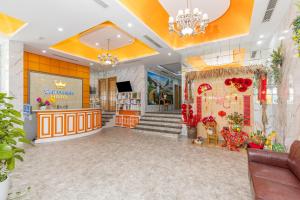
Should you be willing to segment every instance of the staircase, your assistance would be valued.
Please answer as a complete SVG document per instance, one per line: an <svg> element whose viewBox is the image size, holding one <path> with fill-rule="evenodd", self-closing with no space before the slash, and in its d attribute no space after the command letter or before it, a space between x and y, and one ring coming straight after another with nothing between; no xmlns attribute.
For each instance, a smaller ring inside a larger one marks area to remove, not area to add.
<svg viewBox="0 0 300 200"><path fill-rule="evenodd" d="M146 112L141 118L140 122L136 127L135 129L141 132L148 133L150 133L164 136L176 138L180 135L182 126L181 114L177 113L179 112L174 113L170 112Z"/></svg>
<svg viewBox="0 0 300 200"><path fill-rule="evenodd" d="M110 125L113 120L115 113L116 112L103 111L102 116L102 127L108 127ZM114 122L113 123L114 125Z"/></svg>

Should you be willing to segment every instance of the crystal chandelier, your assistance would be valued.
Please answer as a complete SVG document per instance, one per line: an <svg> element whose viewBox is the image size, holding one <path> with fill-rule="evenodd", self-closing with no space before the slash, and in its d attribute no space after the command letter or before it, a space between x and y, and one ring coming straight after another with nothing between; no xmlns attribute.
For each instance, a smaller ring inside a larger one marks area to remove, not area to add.
<svg viewBox="0 0 300 200"><path fill-rule="evenodd" d="M189 0L187 0L187 8L183 11L184 10L179 10L175 20L175 22L172 16L169 17L169 31L178 33L181 36L188 36L195 35L201 33L205 33L205 31L209 21L208 14L200 12L198 8L194 8L192 12L190 8L189 7Z"/></svg>
<svg viewBox="0 0 300 200"><path fill-rule="evenodd" d="M99 59L101 65L108 66L110 66L115 67L118 63L119 61L117 57L112 55L108 53L109 51L109 47L110 39L107 40L108 45L107 48L107 52L106 54L98 55L98 59Z"/></svg>

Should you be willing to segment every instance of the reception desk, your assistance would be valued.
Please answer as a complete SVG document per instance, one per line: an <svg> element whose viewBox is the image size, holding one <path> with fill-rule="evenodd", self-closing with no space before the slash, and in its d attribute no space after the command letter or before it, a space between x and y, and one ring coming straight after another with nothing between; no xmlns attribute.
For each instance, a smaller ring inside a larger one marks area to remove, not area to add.
<svg viewBox="0 0 300 200"><path fill-rule="evenodd" d="M102 114L100 109L69 109L65 110L37 110L33 112L35 116L36 120L31 121L33 122L36 121L36 143L40 143L50 141L56 141L69 139L90 135L99 131L102 127Z"/></svg>

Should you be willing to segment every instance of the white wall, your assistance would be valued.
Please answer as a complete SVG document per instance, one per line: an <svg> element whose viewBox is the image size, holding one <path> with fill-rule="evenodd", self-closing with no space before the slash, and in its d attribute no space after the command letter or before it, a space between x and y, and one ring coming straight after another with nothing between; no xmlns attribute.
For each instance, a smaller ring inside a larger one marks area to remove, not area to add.
<svg viewBox="0 0 300 200"><path fill-rule="evenodd" d="M141 94L141 105L145 105L146 100L144 95L142 95L146 93L146 87L145 66L141 64L137 64L135 65L123 67L117 67L107 71L92 71L90 77L91 81L91 86L96 86L97 90L97 94L98 92L98 80L100 79L112 77L117 77L117 82L128 81L130 81L132 86L133 91L142 93ZM145 111L145 106L142 106L142 115Z"/></svg>
<svg viewBox="0 0 300 200"><path fill-rule="evenodd" d="M292 38L292 33L291 26L292 22L297 16L296 6L292 3L289 13L283 21L274 37L274 41L277 41L279 37L283 34L283 30L290 30L290 33L285 36L287 38L282 41L284 52L283 77L281 86L278 90L278 94L281 100L278 104L273 106L272 115L268 118L270 118L270 126L273 126L285 139L285 143L288 148L291 144L296 139L300 140L300 78L300 58L296 56L298 52L297 53L297 48ZM288 103L290 98L293 99L292 103ZM277 42L278 46L279 42Z"/></svg>
<svg viewBox="0 0 300 200"><path fill-rule="evenodd" d="M0 63L1 61L0 68L0 91L6 93L16 98L12 102L14 105L16 110L22 111L23 107L23 80L23 62L24 46L22 42L14 41L10 40L6 40L1 43L1 54Z"/></svg>

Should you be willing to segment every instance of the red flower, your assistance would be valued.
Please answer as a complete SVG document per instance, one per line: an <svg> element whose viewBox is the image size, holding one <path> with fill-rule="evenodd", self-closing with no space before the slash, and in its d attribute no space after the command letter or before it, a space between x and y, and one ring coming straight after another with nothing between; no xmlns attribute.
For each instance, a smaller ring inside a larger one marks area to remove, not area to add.
<svg viewBox="0 0 300 200"><path fill-rule="evenodd" d="M225 83L226 86L230 86L232 81L231 79L226 79L224 83Z"/></svg>
<svg viewBox="0 0 300 200"><path fill-rule="evenodd" d="M253 83L251 79L248 78L244 80L245 85L248 87L250 87L252 84Z"/></svg>
<svg viewBox="0 0 300 200"><path fill-rule="evenodd" d="M244 79L242 78L238 78L237 81L237 83L241 85L244 84Z"/></svg>
<svg viewBox="0 0 300 200"><path fill-rule="evenodd" d="M182 113L182 115L186 115L187 111L185 110L183 110Z"/></svg>
<svg viewBox="0 0 300 200"><path fill-rule="evenodd" d="M248 88L243 86L242 88L241 86L238 90L239 92L243 92L247 91Z"/></svg>
<svg viewBox="0 0 300 200"><path fill-rule="evenodd" d="M193 110L189 110L189 114L193 114Z"/></svg>

